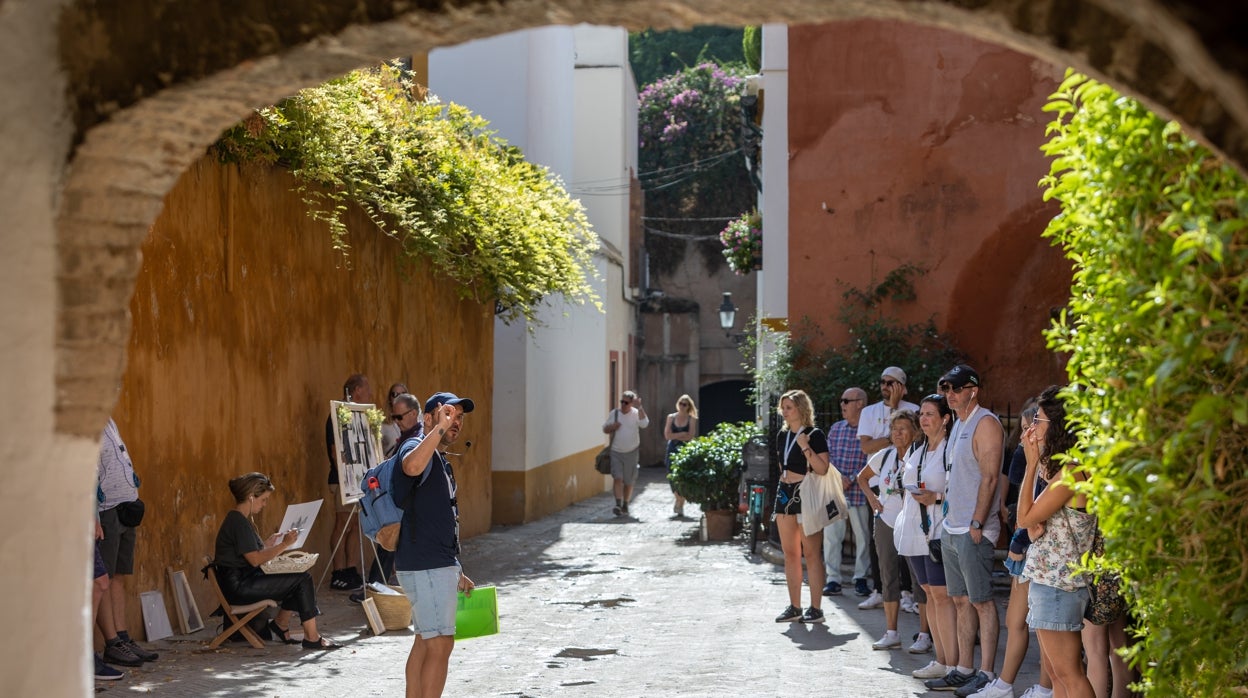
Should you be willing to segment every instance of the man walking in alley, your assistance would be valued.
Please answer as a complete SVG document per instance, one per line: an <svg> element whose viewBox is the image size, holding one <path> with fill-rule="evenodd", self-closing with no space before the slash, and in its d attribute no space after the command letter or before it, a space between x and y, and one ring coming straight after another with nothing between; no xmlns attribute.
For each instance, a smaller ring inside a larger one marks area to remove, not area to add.
<svg viewBox="0 0 1248 698"><path fill-rule="evenodd" d="M613 435L611 442L611 470L615 503L613 513L617 516L627 516L639 468L640 430L649 426L649 420L641 404L641 398L632 391L625 391L621 396L619 408L612 410L602 428L603 432Z"/></svg>
<svg viewBox="0 0 1248 698"><path fill-rule="evenodd" d="M867 455L863 452L858 437L859 419L867 400L867 392L855 386L844 391L839 402L843 418L828 429L829 458L832 466L840 473L848 510L848 518L853 531L856 548L854 571L854 582L861 596L869 594L867 580L870 570L870 550L872 543L868 530L870 514L864 494L857 483L856 476L866 463ZM825 597L842 594L841 577L842 548L846 531L846 520L842 519L824 528L824 557L828 580L823 589Z"/></svg>
<svg viewBox="0 0 1248 698"><path fill-rule="evenodd" d="M1002 461L1004 433L997 416L979 405L980 378L974 368L960 363L939 379L938 387L957 417L950 436L947 488L943 506L945 511L941 546L948 593L955 603L958 665L944 677L924 682L929 690L956 691L957 696L969 696L992 681L999 633L999 621L991 581L995 543L1000 533L999 500L996 490ZM980 672L972 673L977 624L981 649Z"/></svg>
<svg viewBox="0 0 1248 698"><path fill-rule="evenodd" d="M411 603L415 637L405 666L406 698L432 698L441 695L446 682L450 656L454 645L457 591L471 592L475 584L463 574L458 558L460 550L458 510L454 474L443 452L458 438L465 414L474 410L473 400L440 391L426 401L423 420L424 437L405 440L398 451L400 467L394 469L391 494L404 511L396 554L397 577Z"/></svg>

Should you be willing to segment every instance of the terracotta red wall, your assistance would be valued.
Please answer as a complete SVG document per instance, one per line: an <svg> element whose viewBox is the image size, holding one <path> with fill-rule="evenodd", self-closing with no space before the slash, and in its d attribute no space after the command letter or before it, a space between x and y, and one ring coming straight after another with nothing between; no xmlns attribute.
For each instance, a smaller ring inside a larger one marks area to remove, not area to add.
<svg viewBox="0 0 1248 698"><path fill-rule="evenodd" d="M985 379L985 401L1001 410L1063 377L1061 359L1046 351L1041 333L1053 307L1066 303L1071 268L1040 234L1058 208L1044 202L1037 182L1049 169L1040 150L1049 116L1040 109L1058 84L1062 69L1004 48L941 30L896 22L865 20L789 29L790 235L789 317L796 322L805 316L819 320L831 342L847 340L835 313L846 288L865 288L904 263L928 269L917 281L918 300L887 309L902 322L918 322L933 316L939 328L950 333ZM933 386L911 386L914 395Z"/></svg>

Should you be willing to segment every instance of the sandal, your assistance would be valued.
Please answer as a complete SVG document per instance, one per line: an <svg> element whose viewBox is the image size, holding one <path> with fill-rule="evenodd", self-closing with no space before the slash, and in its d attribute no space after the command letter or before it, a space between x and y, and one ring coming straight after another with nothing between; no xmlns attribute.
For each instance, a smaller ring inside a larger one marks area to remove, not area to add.
<svg viewBox="0 0 1248 698"><path fill-rule="evenodd" d="M282 629L272 618L268 622L268 628L277 640L285 644L296 644L302 641L293 639L289 637L290 629Z"/></svg>
<svg viewBox="0 0 1248 698"><path fill-rule="evenodd" d="M322 635L318 640L301 640L302 648L306 650L316 649L327 650L336 650L343 646Z"/></svg>

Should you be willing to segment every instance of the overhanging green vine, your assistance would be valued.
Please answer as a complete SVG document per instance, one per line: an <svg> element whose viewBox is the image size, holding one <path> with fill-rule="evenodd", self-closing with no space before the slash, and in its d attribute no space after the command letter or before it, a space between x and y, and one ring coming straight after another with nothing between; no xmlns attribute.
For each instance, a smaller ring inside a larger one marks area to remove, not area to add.
<svg viewBox="0 0 1248 698"><path fill-rule="evenodd" d="M335 249L348 254L345 214L351 205L359 206L382 232L399 240L408 259L426 259L434 269L459 282L461 296L484 302L494 300L503 319L535 322L537 310L550 294L561 294L571 302L599 304L588 282L598 242L579 202L570 198L559 179L544 168L527 162L518 149L511 147L488 130L488 122L461 106L414 98L414 88L398 70L384 66L378 69L357 71L259 111L227 132L215 147L225 161L260 161L285 165L302 183L299 189L313 217L328 224Z"/></svg>

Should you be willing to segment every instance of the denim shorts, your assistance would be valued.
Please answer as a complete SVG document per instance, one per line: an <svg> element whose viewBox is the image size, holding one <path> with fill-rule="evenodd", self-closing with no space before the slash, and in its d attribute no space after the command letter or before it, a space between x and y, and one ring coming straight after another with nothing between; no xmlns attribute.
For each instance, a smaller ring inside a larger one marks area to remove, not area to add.
<svg viewBox="0 0 1248 698"><path fill-rule="evenodd" d="M415 632L425 639L443 635L454 636L456 629L457 592L461 568L456 565L437 569L414 571L397 571L396 575L411 604L412 618Z"/></svg>
<svg viewBox="0 0 1248 698"><path fill-rule="evenodd" d="M1089 600L1089 592L1085 586L1070 592L1032 581L1028 591L1028 602L1029 610L1026 620L1030 628L1038 630L1077 632L1083 628L1083 615Z"/></svg>

